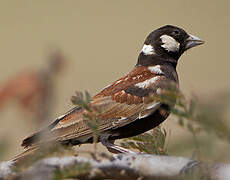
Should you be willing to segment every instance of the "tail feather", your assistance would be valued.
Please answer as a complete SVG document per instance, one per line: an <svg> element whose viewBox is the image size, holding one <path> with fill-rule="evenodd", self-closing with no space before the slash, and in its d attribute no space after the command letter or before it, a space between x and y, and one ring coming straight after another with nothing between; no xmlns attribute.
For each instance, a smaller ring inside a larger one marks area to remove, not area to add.
<svg viewBox="0 0 230 180"><path fill-rule="evenodd" d="M10 159L14 162L18 162L28 157L29 156L33 155L35 152L36 151L38 150L38 147L32 147L28 149L21 153L17 155L12 159Z"/></svg>
<svg viewBox="0 0 230 180"><path fill-rule="evenodd" d="M23 140L21 146L24 146L22 147L26 148L33 145L34 144L39 142L42 136L43 135L55 126L60 120L61 119L56 119L55 121L46 128L38 132L31 135Z"/></svg>
<svg viewBox="0 0 230 180"><path fill-rule="evenodd" d="M69 111L64 115L63 115L58 118L52 123L49 126L42 130L38 132L31 135L23 140L21 146L23 146L25 148L29 147L37 143L39 143L39 142L44 135L48 134L51 129L56 126L59 122L60 121L66 117L68 115L77 111L78 111L82 109L81 107L75 107Z"/></svg>
<svg viewBox="0 0 230 180"><path fill-rule="evenodd" d="M42 131L35 133L28 137L23 140L21 146L24 146L22 147L26 148L39 141L39 140L41 136L42 133L43 135Z"/></svg>

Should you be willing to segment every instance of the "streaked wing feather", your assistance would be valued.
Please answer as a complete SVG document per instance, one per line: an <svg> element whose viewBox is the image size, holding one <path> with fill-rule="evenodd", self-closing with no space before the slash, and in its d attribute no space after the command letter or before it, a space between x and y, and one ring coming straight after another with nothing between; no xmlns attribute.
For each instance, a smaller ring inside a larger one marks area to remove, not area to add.
<svg viewBox="0 0 230 180"><path fill-rule="evenodd" d="M127 75L112 84L104 89L99 93L95 96L92 99L90 106L95 107L100 110L100 123L99 130L102 132L110 129L114 129L125 125L130 123L134 121L138 118L141 118L150 114L156 110L160 105L155 106L151 109L148 109L149 106L157 102L146 103L143 99L143 97L139 97L126 93L124 90L140 82L142 82L148 79L157 76L148 72L145 67L137 67ZM53 127L47 135L46 141L52 141L54 140L59 141L63 141L74 138L83 138L93 135L91 130L84 121L85 118L83 114L88 112L82 109L76 112L67 114L60 118L58 123ZM132 81L133 77L140 77ZM157 83L156 81L156 86L158 86Z"/></svg>
<svg viewBox="0 0 230 180"><path fill-rule="evenodd" d="M103 96L101 102L98 98L94 101L93 99L94 106L97 106L97 103L98 103L100 107L103 107L103 112L101 112L99 131L103 132L104 131L111 129L115 129L119 127L121 127L134 121L138 118L140 118L144 116L146 116L156 110L158 106L157 106L153 109L146 110L149 105L150 104L141 103L138 105L133 104L129 105L125 103L120 103L115 101L110 97L109 99L107 96L106 101L103 100L105 99ZM49 139L53 139L53 138L57 141L63 141L68 139L77 138L81 138L90 136L92 134L92 130L88 127L84 121L84 119L83 112L79 112L79 113L74 115L70 118L71 117L67 117L62 120L51 130L51 134L49 134ZM105 102L105 104L101 103Z"/></svg>

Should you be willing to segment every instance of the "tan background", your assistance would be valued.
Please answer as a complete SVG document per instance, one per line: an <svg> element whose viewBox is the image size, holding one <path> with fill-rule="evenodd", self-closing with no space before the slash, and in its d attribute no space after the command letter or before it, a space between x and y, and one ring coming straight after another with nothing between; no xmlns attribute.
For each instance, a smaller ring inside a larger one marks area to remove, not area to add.
<svg viewBox="0 0 230 180"><path fill-rule="evenodd" d="M163 25L170 24L182 27L188 32L198 36L206 41L205 45L193 49L182 56L178 66L181 88L187 95L194 92L201 97L210 96L226 88L230 88L229 77L229 65L230 19L229 1L189 0L158 1L148 0L96 0L92 1L86 0L74 0L62 1L52 0L48 1L44 0L35 1L27 0L0 0L0 59L1 65L0 82L4 82L16 73L26 68L40 68L45 62L45 58L49 47L58 46L69 58L68 66L59 78L55 110L53 114L53 118L68 110L71 106L70 97L77 90L88 90L93 95L99 90L131 69L135 64L144 40L149 32ZM10 149L4 160L22 150L19 146L21 139L37 128L22 116L15 106L11 106L0 112L1 121L0 138L7 137L10 143ZM170 118L165 124L170 133L169 148L177 139L187 133L174 125L177 122ZM181 154L179 152L173 154L191 156L194 150L193 145ZM216 159L225 160L222 156L217 156ZM217 150L213 149L213 156Z"/></svg>

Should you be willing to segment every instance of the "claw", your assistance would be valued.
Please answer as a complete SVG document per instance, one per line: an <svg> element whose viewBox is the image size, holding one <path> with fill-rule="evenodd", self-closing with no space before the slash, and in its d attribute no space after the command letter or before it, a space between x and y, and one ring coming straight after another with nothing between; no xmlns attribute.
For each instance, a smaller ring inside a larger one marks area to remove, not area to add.
<svg viewBox="0 0 230 180"><path fill-rule="evenodd" d="M136 152L129 150L114 144L114 141L102 140L101 139L101 143L107 148L109 152L116 154L125 153L136 154Z"/></svg>

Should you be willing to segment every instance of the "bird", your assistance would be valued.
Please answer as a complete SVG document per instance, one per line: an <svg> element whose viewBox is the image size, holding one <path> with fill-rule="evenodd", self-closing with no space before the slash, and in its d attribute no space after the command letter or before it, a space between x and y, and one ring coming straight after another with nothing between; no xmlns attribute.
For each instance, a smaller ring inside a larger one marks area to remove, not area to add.
<svg viewBox="0 0 230 180"><path fill-rule="evenodd" d="M99 109L98 117L100 121L98 128L100 132L98 139L109 151L125 152L129 151L114 144L115 140L134 136L150 130L162 123L170 115L170 106L163 102L150 100L152 95L158 95L166 89L168 84L174 84L178 90L179 84L178 75L176 69L179 59L184 52L196 46L203 44L205 42L197 37L188 33L180 27L169 25L165 25L155 30L148 35L139 54L136 64L133 69L125 75L104 88L98 93L92 97L89 103L89 107ZM26 150L38 147L42 144L56 142L66 145L79 145L89 143L93 143L93 132L87 125L84 120L84 114L90 113L86 109L76 106L55 120L47 127L31 135L23 140L22 145Z"/></svg>

